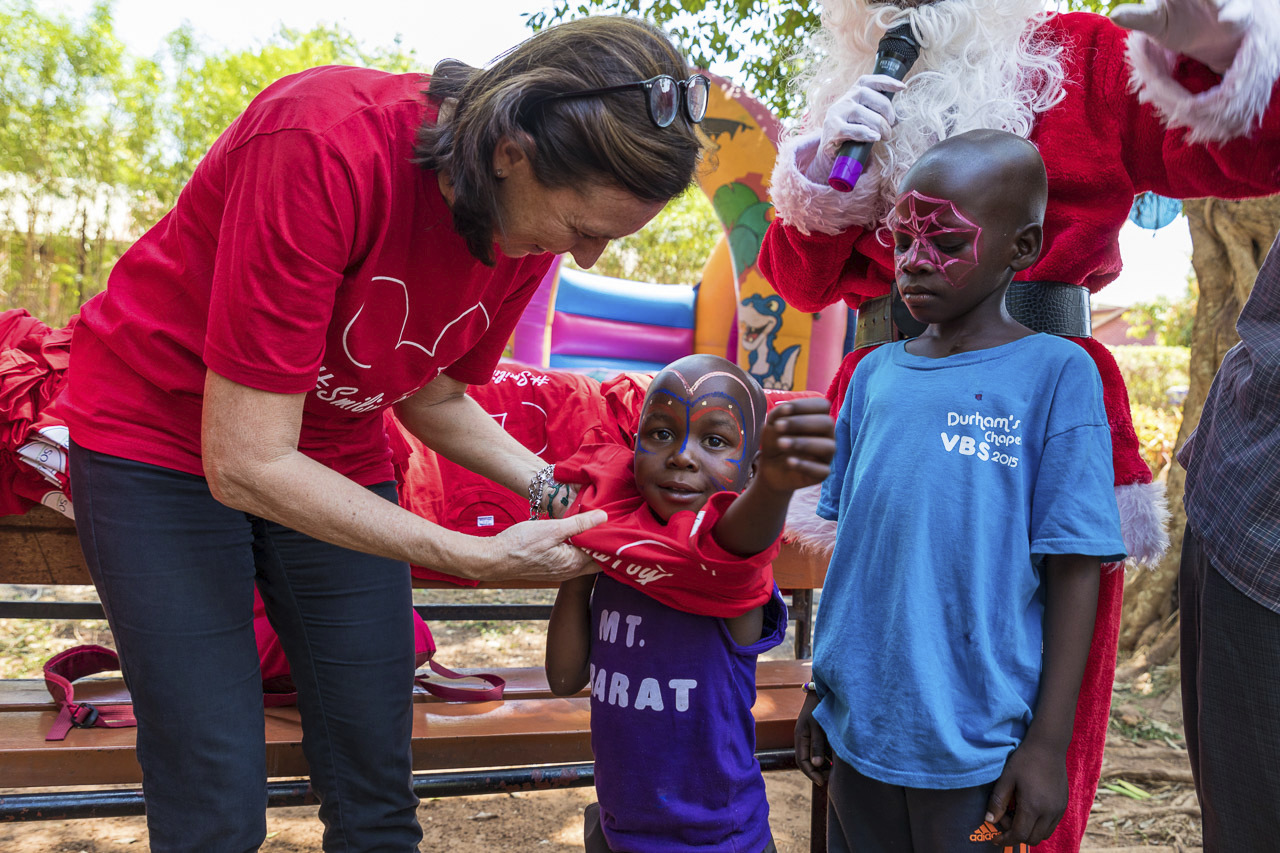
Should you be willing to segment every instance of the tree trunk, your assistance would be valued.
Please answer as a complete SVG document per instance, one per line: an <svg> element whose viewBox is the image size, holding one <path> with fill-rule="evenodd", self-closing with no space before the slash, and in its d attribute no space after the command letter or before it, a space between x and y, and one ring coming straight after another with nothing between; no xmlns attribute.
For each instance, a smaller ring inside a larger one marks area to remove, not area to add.
<svg viewBox="0 0 1280 853"><path fill-rule="evenodd" d="M1183 406L1183 418L1175 446L1180 449L1197 424L1214 376L1226 352L1240 340L1234 327L1266 254L1280 230L1280 196L1237 202L1212 199L1189 200L1185 205L1193 243L1192 262L1200 289L1192 335L1189 390ZM1162 623L1176 610L1176 589L1179 559L1186 517L1182 502L1185 473L1179 464L1170 465L1166 488L1170 514L1170 546L1156 570L1131 572L1126 584L1120 643L1121 650L1132 651L1154 641Z"/></svg>

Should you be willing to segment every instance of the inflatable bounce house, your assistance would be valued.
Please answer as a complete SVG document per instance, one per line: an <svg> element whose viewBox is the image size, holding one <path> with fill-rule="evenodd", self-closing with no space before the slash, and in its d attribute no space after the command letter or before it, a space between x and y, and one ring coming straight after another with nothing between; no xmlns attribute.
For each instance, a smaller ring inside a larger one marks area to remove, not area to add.
<svg viewBox="0 0 1280 853"><path fill-rule="evenodd" d="M725 355L747 369L766 389L825 391L845 351L850 311L837 305L816 314L802 313L787 305L755 267L763 237L773 213L766 186L777 152L779 124L765 106L725 79L703 71L713 81L707 115L701 125L709 143L700 183L725 231L704 268L697 287L625 280L591 274L557 263L547 275L512 336L511 357L517 362L542 368L588 372L600 378L623 372L654 373L675 359L697 352Z"/></svg>

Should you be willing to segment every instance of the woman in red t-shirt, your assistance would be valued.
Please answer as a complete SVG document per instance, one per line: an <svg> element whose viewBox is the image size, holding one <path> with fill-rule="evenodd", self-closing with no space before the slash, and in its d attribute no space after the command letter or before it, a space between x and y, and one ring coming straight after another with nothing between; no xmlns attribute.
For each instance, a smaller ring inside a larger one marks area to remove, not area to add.
<svg viewBox="0 0 1280 853"><path fill-rule="evenodd" d="M591 267L610 240L635 232L691 183L701 149L696 130L708 91L661 31L636 19L598 18L570 22L535 35L486 69L442 62L430 79L354 68L316 68L267 87L212 146L171 211L118 261L106 292L85 305L76 331L64 412L72 433L71 474L80 539L115 636L134 701L152 850L205 852L256 850L266 836L262 695L251 617L255 583L290 660L304 728L303 744L325 827L325 849L415 851L421 837L410 780L412 639L409 562L484 581L519 576L554 581L584 573L592 563L564 540L604 519L602 513L522 524L486 540L451 532L397 507L382 410L393 405L401 422L430 448L518 493L546 494L547 465L512 439L463 392L487 381L522 310L558 252Z"/></svg>

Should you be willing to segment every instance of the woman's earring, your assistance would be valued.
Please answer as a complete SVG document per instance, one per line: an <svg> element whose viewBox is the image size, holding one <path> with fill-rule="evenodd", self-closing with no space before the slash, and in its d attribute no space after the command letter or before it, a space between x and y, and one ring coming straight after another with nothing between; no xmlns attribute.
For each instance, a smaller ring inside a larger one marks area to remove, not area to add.
<svg viewBox="0 0 1280 853"><path fill-rule="evenodd" d="M496 177L500 179L504 177L504 171L500 168L495 170Z"/></svg>

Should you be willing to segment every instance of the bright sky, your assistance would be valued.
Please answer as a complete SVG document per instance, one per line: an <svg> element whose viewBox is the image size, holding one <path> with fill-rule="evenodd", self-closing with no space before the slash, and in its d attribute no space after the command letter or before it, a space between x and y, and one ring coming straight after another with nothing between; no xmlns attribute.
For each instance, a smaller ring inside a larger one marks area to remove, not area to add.
<svg viewBox="0 0 1280 853"><path fill-rule="evenodd" d="M206 49L241 49L266 41L281 25L306 30L318 25L338 23L367 47L390 46L398 34L405 49L414 49L425 70L446 56L481 65L529 35L523 16L549 6L550 0L304 0L217 0L195 3L188 0L115 0L113 7L117 34L134 53L149 57L162 49L164 36L188 21ZM1126 271L1095 300L1108 304L1126 305L1163 295L1177 299L1185 290L1191 247L1186 221L1183 217L1156 233L1127 224L1120 238ZM62 11L76 18L87 13L93 0L41 0L43 12Z"/></svg>

